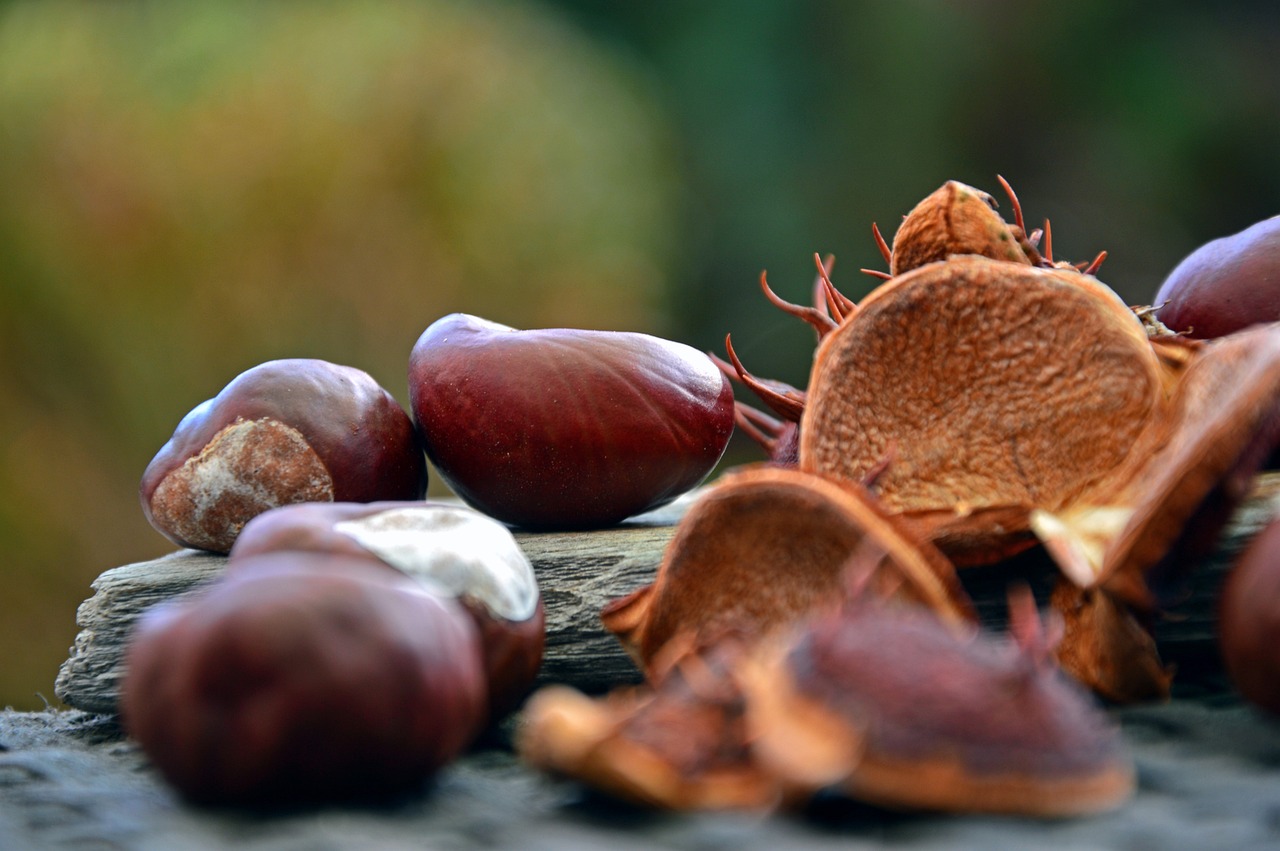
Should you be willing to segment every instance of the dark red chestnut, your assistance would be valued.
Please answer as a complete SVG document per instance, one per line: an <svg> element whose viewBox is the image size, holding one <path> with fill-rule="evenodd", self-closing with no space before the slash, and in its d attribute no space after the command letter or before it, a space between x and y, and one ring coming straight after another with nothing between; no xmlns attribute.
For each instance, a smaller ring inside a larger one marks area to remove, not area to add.
<svg viewBox="0 0 1280 851"><path fill-rule="evenodd" d="M540 667L545 641L545 614L533 568L505 525L462 506L409 502L307 503L286 506L264 513L248 523L232 549L229 571L259 554L289 550L344 554L376 561L406 574L436 593L456 599L471 613L479 632L490 699L490 717L496 721L513 709L531 688Z"/></svg>
<svg viewBox="0 0 1280 851"><path fill-rule="evenodd" d="M501 521L530 528L586 528L606 526L658 506L701 483L722 455L734 427L732 386L705 354L683 345L644 334L561 329L520 331L468 315L452 314L429 326L413 348L409 370L411 409L425 439L427 453L443 477L466 502Z"/></svg>
<svg viewBox="0 0 1280 851"><path fill-rule="evenodd" d="M486 695L477 637L471 618L454 601L429 593L421 585L363 559L307 553L275 553L249 559L197 598L162 604L143 615L130 639L121 697L123 723L168 781L194 802L255 806L372 799L412 789L468 746L484 724Z"/></svg>
<svg viewBox="0 0 1280 851"><path fill-rule="evenodd" d="M220 552L228 552L244 524L261 512L280 505L301 502L399 500L420 499L425 493L427 473L420 441L405 410L364 371L313 359L285 359L263 363L240 374L215 397L192 409L146 469L139 488L144 515L155 528L178 545Z"/></svg>
<svg viewBox="0 0 1280 851"><path fill-rule="evenodd" d="M1227 673L1243 697L1274 714L1280 714L1280 521L1272 521L1245 549L1227 577L1219 600L1218 631L1221 652Z"/></svg>
<svg viewBox="0 0 1280 851"><path fill-rule="evenodd" d="M1280 320L1280 215L1259 222L1236 234L1211 241L1198 248L1180 262L1164 280L1155 298L1158 318L1169 328L1196 338L1221 337L1253 324Z"/></svg>

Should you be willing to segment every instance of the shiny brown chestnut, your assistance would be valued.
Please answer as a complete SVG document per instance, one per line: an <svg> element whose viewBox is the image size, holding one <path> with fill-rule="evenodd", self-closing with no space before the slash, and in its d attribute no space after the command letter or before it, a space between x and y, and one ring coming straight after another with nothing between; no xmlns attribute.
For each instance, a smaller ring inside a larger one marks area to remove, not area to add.
<svg viewBox="0 0 1280 851"><path fill-rule="evenodd" d="M706 355L687 346L644 334L566 329L518 330L469 315L451 314L428 326L413 348L408 369L411 409L425 441L427 454L450 486L470 505L506 523L537 529L598 528L661 505L702 482L722 455L733 429L733 396L729 382Z"/></svg>
<svg viewBox="0 0 1280 851"><path fill-rule="evenodd" d="M364 559L309 553L275 553L249 559L197 598L165 603L145 613L135 628L127 652L121 702L124 725L169 782L194 802L261 807L372 799L411 790L471 744L485 720L485 686L473 620L457 604Z"/></svg>
<svg viewBox="0 0 1280 851"><path fill-rule="evenodd" d="M1280 521L1273 521L1256 536L1239 558L1227 578L1219 600L1218 635L1221 652L1227 673L1243 697L1271 713L1280 715Z"/></svg>
<svg viewBox="0 0 1280 851"><path fill-rule="evenodd" d="M1154 301L1159 320L1171 329L1195 338L1214 338L1224 336L1254 324L1280 320L1280 215L1256 223L1238 233L1205 243L1180 261L1161 284Z"/></svg>
<svg viewBox="0 0 1280 851"><path fill-rule="evenodd" d="M514 709L532 686L541 664L545 640L544 609L533 568L505 526L471 509L455 505L413 502L379 502L375 503L302 503L273 509L253 519L245 527L230 554L229 570L237 571L241 562L268 552L297 551L348 555L388 566L411 577L435 593L458 600L473 617L480 639L489 694L489 716L495 722Z"/></svg>
<svg viewBox="0 0 1280 851"><path fill-rule="evenodd" d="M247 520L273 507L299 502L399 500L420 499L425 493L427 474L421 443L405 410L371 376L360 370L315 359L285 359L266 362L241 373L218 394L190 411L144 471L139 492L144 512L151 525L177 545L227 553Z"/></svg>

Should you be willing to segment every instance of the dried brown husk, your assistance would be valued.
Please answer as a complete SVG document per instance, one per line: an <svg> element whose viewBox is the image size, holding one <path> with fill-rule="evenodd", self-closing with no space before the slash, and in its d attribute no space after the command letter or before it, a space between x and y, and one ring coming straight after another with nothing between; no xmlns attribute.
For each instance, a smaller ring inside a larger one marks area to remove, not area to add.
<svg viewBox="0 0 1280 851"><path fill-rule="evenodd" d="M550 773L570 777L613 796L647 806L673 810L742 809L769 810L780 801L779 786L752 758L745 724L743 695L729 668L739 657L737 645L727 641L702 656L680 641L649 685L615 691L603 698L591 698L566 686L549 686L537 692L526 704L515 746L523 760Z"/></svg>
<svg viewBox="0 0 1280 851"><path fill-rule="evenodd" d="M1280 323L1253 327L1197 348L1182 372L1167 416L1160 426L1160 445L1129 475L1106 483L1058 513L1040 512L1033 518L1036 529L1074 587L1059 588L1054 601L1069 619L1077 616L1091 623L1063 642L1063 666L1103 694L1121 701L1168 695L1168 682L1160 694L1154 644L1136 624L1151 618L1176 591L1182 579L1212 548L1223 525L1248 492L1253 478L1280 437ZM1128 682L1117 671L1147 671ZM1113 625L1103 631L1097 623Z"/></svg>
<svg viewBox="0 0 1280 851"><path fill-rule="evenodd" d="M1107 286L1073 269L1032 267L972 255L928 264L894 278L872 292L849 319L825 338L817 354L801 425L800 469L858 482L891 451L894 461L875 484L883 505L935 541L959 564L992 562L1032 544L1028 515L1034 508L1059 509L1115 473L1128 457L1154 438L1148 426L1161 417L1165 403L1163 370L1138 318Z"/></svg>
<svg viewBox="0 0 1280 851"><path fill-rule="evenodd" d="M1062 669L1103 698L1118 705L1167 700L1170 693L1174 671L1162 663L1153 635L1132 610L1113 595L1101 588L1082 589L1063 578L1051 594L1051 605L1061 614L1065 626L1063 638L1057 649L1057 660Z"/></svg>
<svg viewBox="0 0 1280 851"><path fill-rule="evenodd" d="M922 200L906 216L894 235L890 269L891 276L896 276L929 263L946 260L955 255L979 255L993 259L1025 265L1040 265L1039 254L1019 227L1010 225L995 211L995 201L988 193L953 179Z"/></svg>
<svg viewBox="0 0 1280 851"><path fill-rule="evenodd" d="M755 756L795 798L832 785L858 800L897 809L1006 813L1053 817L1091 813L1116 807L1130 796L1134 783L1133 769L1117 730L1087 694L1048 663L1046 643L1034 635L1030 646L982 632L963 637L943 627L930 612L856 604L810 625L795 641L766 657L744 675Z"/></svg>
<svg viewBox="0 0 1280 851"><path fill-rule="evenodd" d="M730 630L762 637L843 602L846 562L859 555L892 564L879 594L923 603L952 625L973 620L973 611L950 563L935 547L914 537L861 486L780 467L758 466L726 474L693 505L677 527L653 583L609 604L601 614L605 627L616 635L641 667L651 673L654 661L667 642L688 631L700 640Z"/></svg>

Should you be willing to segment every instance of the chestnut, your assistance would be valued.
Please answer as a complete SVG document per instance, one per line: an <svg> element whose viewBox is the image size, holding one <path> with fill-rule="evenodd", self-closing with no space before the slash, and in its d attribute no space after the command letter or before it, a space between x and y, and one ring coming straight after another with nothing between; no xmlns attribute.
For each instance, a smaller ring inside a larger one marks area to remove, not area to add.
<svg viewBox="0 0 1280 851"><path fill-rule="evenodd" d="M733 430L733 396L729 381L706 355L690 347L645 334L567 329L519 330L471 316L453 313L428 326L413 348L409 366L410 402L429 457L454 491L468 504L504 522L535 529L581 529L607 526L663 504L700 483L719 460Z"/></svg>
<svg viewBox="0 0 1280 851"><path fill-rule="evenodd" d="M1192 251L1165 278L1154 300L1159 320L1170 329L1195 338L1216 338L1232 333L1252 324L1280 320L1280 215L1256 223L1238 233L1213 240Z"/></svg>
<svg viewBox="0 0 1280 851"><path fill-rule="evenodd" d="M409 575L435 593L458 600L472 616L478 631L489 694L489 716L495 722L511 711L526 696L540 668L545 640L545 612L532 566L505 525L463 506L432 503L379 502L375 503L302 503L273 509L253 519L245 527L230 554L229 570L237 571L241 562L267 552L306 551L361 557Z"/></svg>
<svg viewBox="0 0 1280 851"><path fill-rule="evenodd" d="M262 807L377 798L411 790L471 744L485 720L485 687L473 621L456 603L360 558L310 553L274 553L249 559L198 597L164 603L146 612L134 628L127 651L120 706L125 727L169 782L194 802Z"/></svg>
<svg viewBox="0 0 1280 851"><path fill-rule="evenodd" d="M421 445L407 412L370 376L361 370L314 359L285 359L266 362L241 373L218 394L190 411L144 471L139 492L144 513L151 525L177 545L227 553L246 521L271 507L298 502L399 500L422 499L428 477Z"/></svg>
<svg viewBox="0 0 1280 851"><path fill-rule="evenodd" d="M1280 714L1280 521L1272 521L1250 543L1237 560L1224 583L1218 606L1218 639L1226 672L1242 696L1252 703L1274 714Z"/></svg>

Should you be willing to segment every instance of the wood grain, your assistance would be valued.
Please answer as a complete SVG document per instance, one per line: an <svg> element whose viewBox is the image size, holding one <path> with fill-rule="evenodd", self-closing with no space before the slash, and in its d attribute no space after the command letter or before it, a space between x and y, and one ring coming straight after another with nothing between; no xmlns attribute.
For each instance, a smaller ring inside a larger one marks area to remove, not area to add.
<svg viewBox="0 0 1280 851"><path fill-rule="evenodd" d="M515 537L533 565L541 586L547 618L547 643L540 683L566 683L593 693L640 679L637 670L615 639L600 626L599 611L608 602L650 582L680 516L698 495L696 491L667 507L608 530L572 533L517 533ZM94 594L78 607L77 624L82 628L55 682L56 695L70 706L91 712L114 713L123 669L122 658L132 625L141 613L158 602L193 594L224 571L225 557L186 549L160 558L106 570L92 585ZM1185 597L1170 607L1170 617L1156 625L1156 635L1165 659L1183 668L1179 677L1212 674L1217 658L1214 616L1218 587L1236 555L1259 530L1280 513L1280 472L1260 475L1253 492L1224 531L1216 552L1191 579ZM1008 582L1025 578L1043 601L1054 575L1052 565L1036 550L1028 555L997 567L965 570L960 574L985 624L1003 626Z"/></svg>

